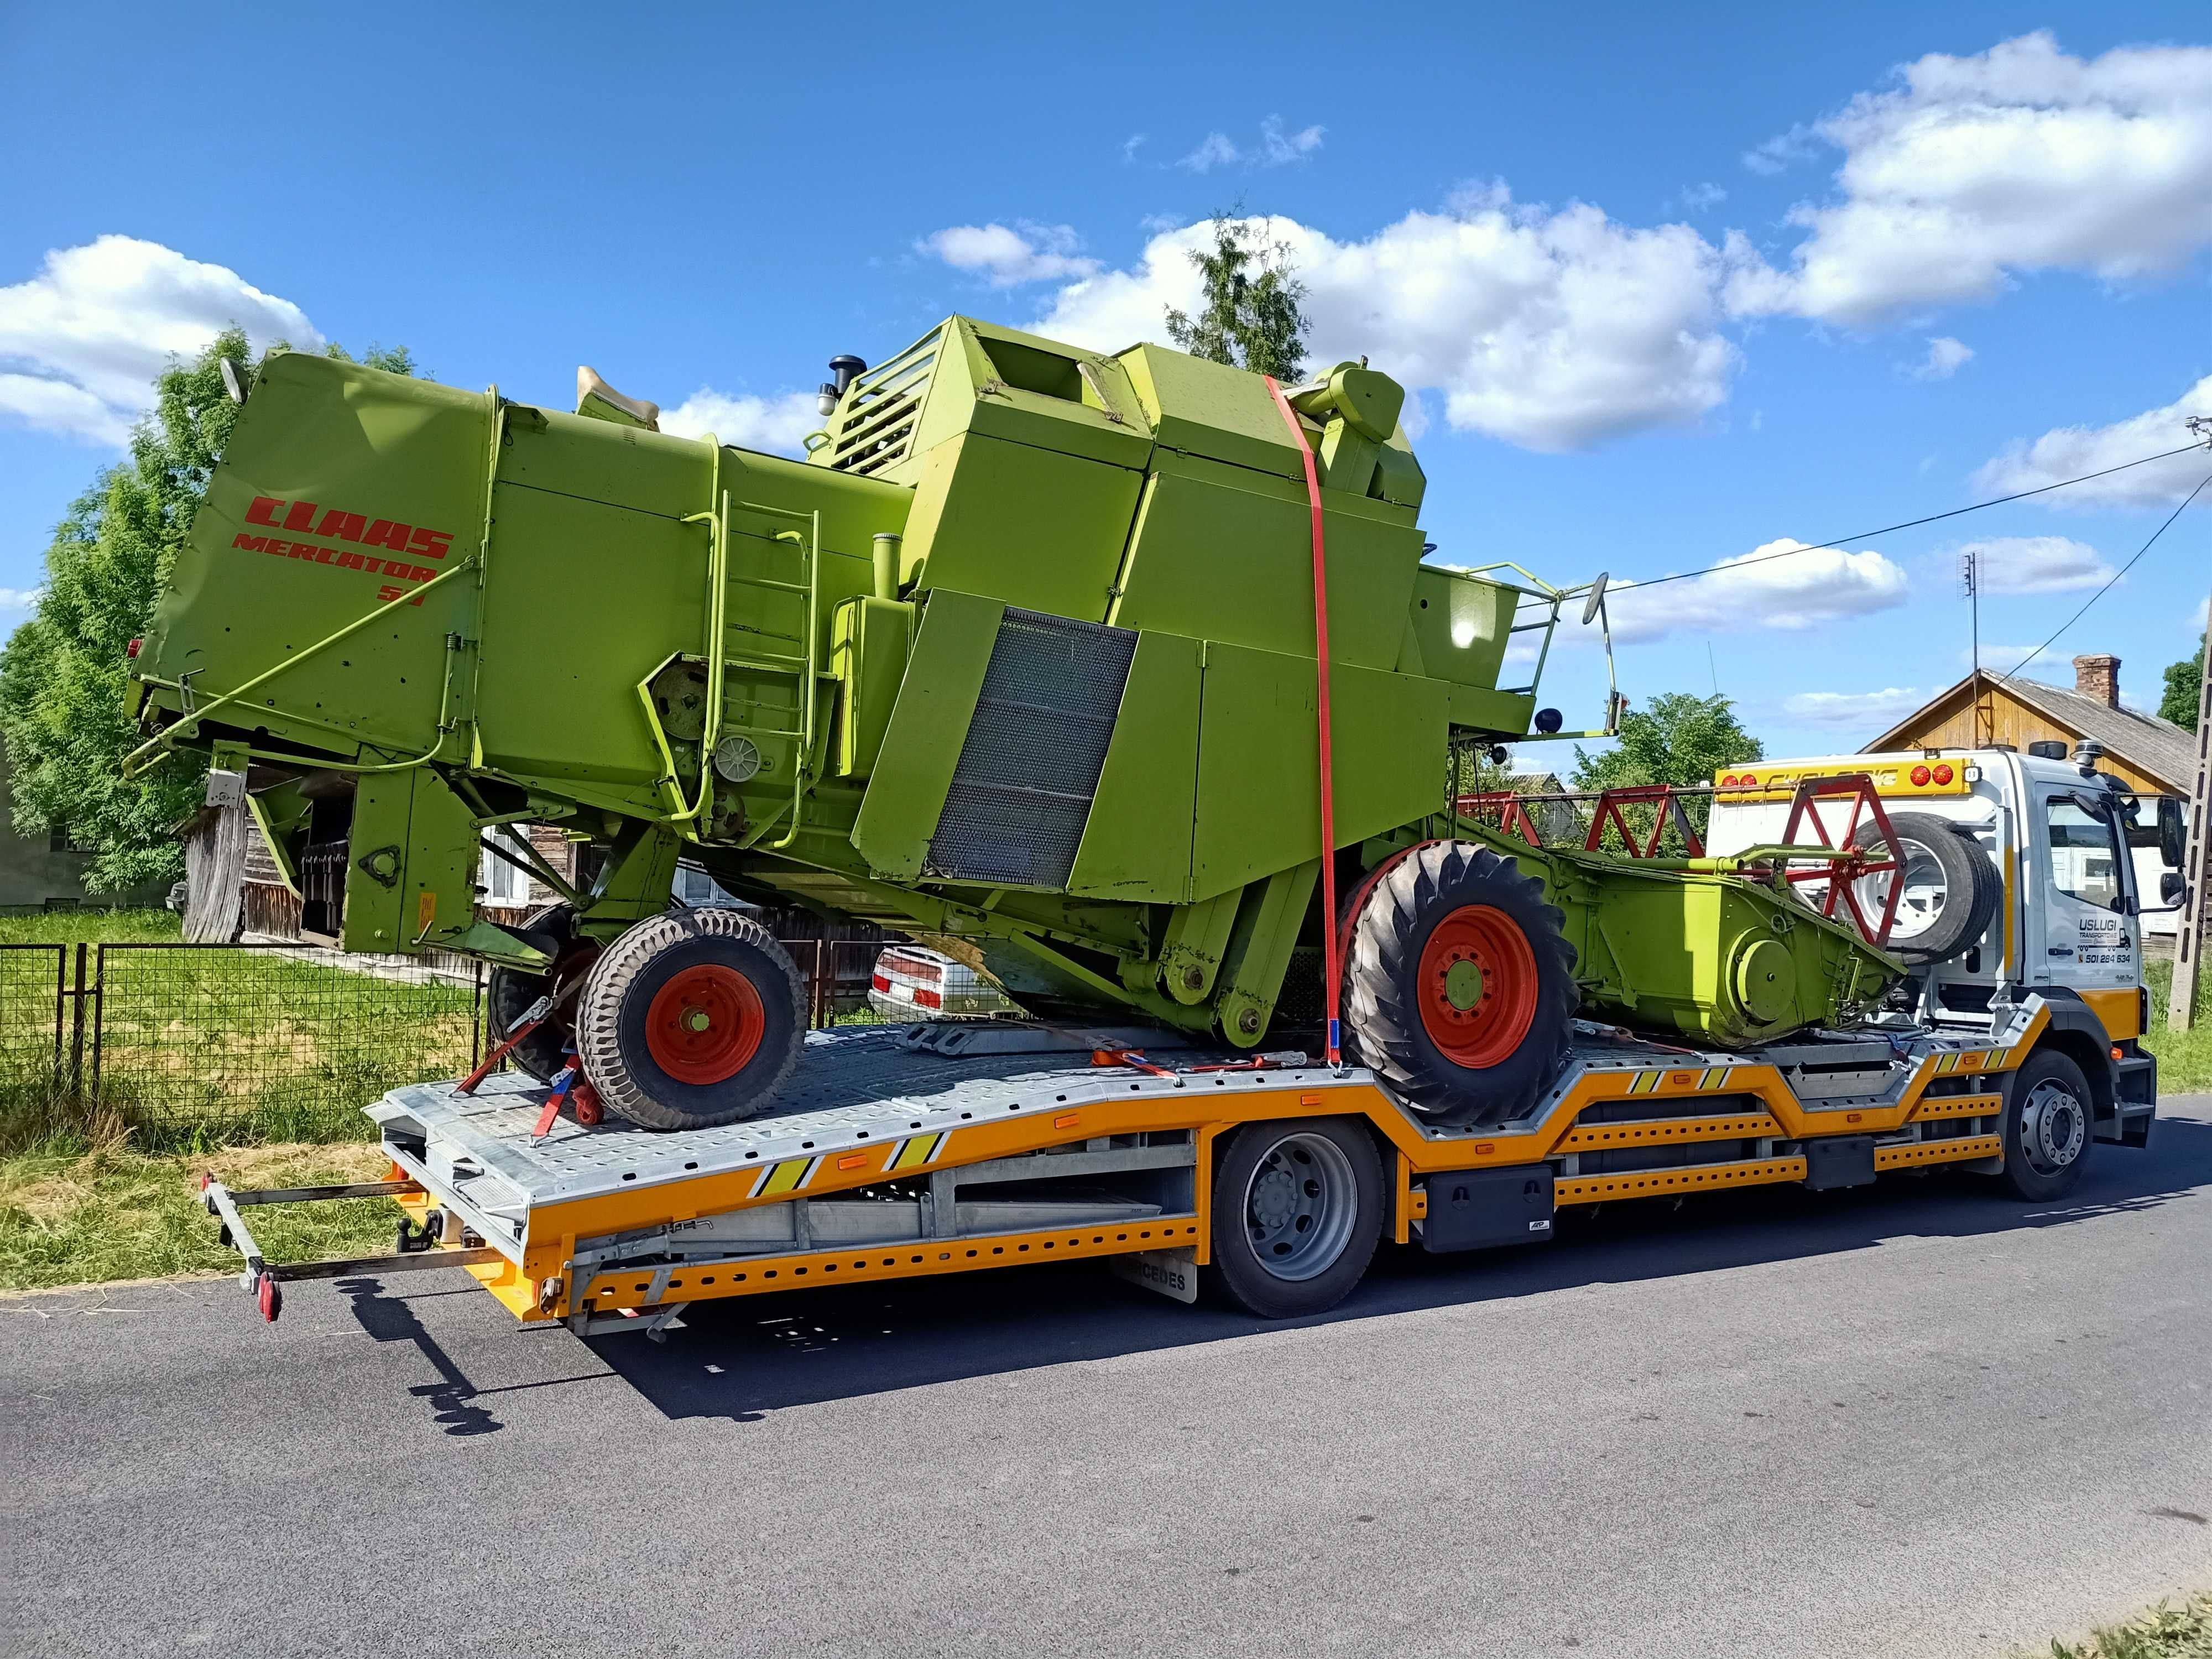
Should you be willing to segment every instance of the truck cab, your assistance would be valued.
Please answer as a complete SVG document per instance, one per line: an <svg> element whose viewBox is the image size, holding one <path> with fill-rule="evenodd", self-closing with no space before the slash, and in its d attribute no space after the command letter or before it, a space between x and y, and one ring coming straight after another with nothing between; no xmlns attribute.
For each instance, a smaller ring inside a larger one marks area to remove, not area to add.
<svg viewBox="0 0 2212 1659"><path fill-rule="evenodd" d="M2084 1069L2100 1096L2099 1139L2141 1144L2155 1103L2155 1060L2138 1046L2150 1014L2142 970L2142 915L2173 903L2178 875L2148 900L2138 890L2135 848L2157 846L2169 871L2182 862L2178 802L2142 799L2098 766L2091 745L2069 757L2054 744L2043 753L2022 753L2007 746L1820 757L1757 763L1718 772L1705 849L1717 858L1780 840L1801 780L1862 774L1871 777L1905 858L1889 946L1912 966L1892 999L1895 1012L1932 1030L1996 1030L2030 992L2053 998L2072 1013ZM1880 915L1892 874L1865 876L1856 896L1869 915ZM1863 848L1879 843L1880 830L1863 814L1853 838ZM1847 807L1826 805L1826 835L1840 839Z"/></svg>

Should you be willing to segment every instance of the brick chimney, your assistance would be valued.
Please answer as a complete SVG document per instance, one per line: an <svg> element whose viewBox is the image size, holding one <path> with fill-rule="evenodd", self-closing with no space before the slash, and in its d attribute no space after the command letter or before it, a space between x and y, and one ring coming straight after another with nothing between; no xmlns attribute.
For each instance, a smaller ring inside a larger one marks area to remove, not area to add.
<svg viewBox="0 0 2212 1659"><path fill-rule="evenodd" d="M2110 708L2119 708L2118 681L2121 659L2113 655L2081 655L2073 659L2076 675L2076 690L2079 694L2096 699Z"/></svg>

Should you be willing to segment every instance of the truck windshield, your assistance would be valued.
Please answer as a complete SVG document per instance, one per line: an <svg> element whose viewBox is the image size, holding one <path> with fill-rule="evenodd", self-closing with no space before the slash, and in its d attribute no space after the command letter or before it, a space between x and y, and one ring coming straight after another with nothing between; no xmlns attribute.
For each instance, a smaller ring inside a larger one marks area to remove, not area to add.
<svg viewBox="0 0 2212 1659"><path fill-rule="evenodd" d="M2051 880L2059 890L2086 903L2106 909L2118 909L2121 894L2114 839L2109 821L2090 814L2068 796L2053 797L2045 807Z"/></svg>

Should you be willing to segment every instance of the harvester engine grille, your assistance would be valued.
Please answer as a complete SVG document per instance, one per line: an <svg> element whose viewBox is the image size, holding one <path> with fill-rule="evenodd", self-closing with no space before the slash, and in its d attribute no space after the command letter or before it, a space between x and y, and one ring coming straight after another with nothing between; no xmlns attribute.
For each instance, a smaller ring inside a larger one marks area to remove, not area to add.
<svg viewBox="0 0 2212 1659"><path fill-rule="evenodd" d="M831 441L830 466L866 477L879 473L908 456L934 369L943 332L941 329L915 343L884 363L858 376L848 393Z"/></svg>
<svg viewBox="0 0 2212 1659"><path fill-rule="evenodd" d="M1008 607L997 633L978 702L926 861L925 874L947 879L1061 889L1069 878L1108 750L1139 635L1129 630Z"/></svg>

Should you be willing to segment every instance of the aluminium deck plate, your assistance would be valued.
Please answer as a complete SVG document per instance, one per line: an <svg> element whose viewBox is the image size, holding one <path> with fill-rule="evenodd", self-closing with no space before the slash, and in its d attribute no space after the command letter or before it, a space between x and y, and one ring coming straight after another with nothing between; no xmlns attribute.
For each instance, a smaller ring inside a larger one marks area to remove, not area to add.
<svg viewBox="0 0 2212 1659"><path fill-rule="evenodd" d="M518 1208L587 1198L798 1157L831 1153L988 1120L1152 1094L1374 1083L1365 1069L1290 1068L1158 1077L1089 1064L1088 1054L1023 1053L949 1057L927 1052L875 1029L811 1032L799 1066L776 1100L757 1117L715 1127L675 1133L645 1130L611 1115L588 1129L563 1115L542 1140L531 1133L549 1091L519 1073L489 1078L474 1096L462 1096L451 1083L414 1085L392 1091L366 1110L388 1135L422 1136L436 1162L466 1161L511 1190ZM479 1178L475 1202L495 1213L508 1207L483 1194Z"/></svg>

